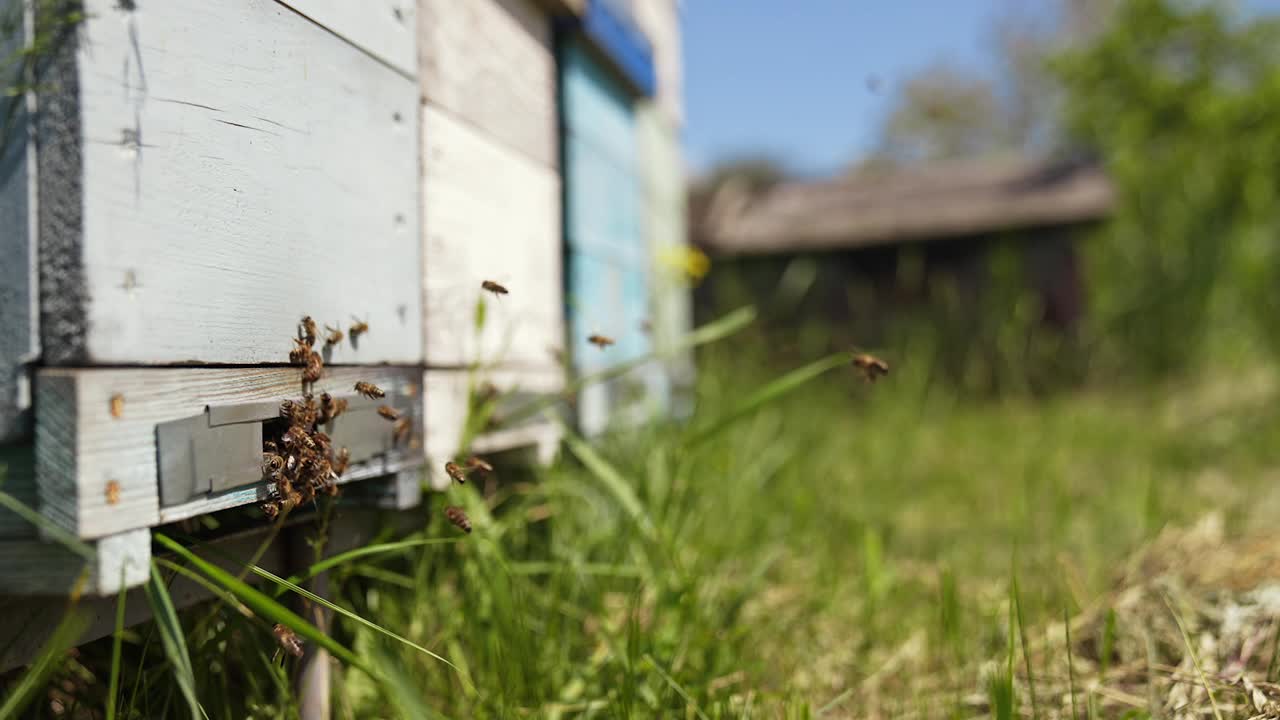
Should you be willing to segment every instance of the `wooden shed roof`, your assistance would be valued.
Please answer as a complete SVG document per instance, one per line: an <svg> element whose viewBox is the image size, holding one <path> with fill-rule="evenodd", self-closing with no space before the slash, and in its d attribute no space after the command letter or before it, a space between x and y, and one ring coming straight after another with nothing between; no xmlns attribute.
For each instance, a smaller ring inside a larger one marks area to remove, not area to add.
<svg viewBox="0 0 1280 720"><path fill-rule="evenodd" d="M1098 220L1109 212L1113 198L1110 184L1099 166L1087 163L1038 161L1021 158L952 162L889 172L866 173L832 180L785 182L755 193L730 183L718 189L695 222L696 241L715 256L755 255L815 250L835 250L957 237L1037 227L1065 225Z"/></svg>

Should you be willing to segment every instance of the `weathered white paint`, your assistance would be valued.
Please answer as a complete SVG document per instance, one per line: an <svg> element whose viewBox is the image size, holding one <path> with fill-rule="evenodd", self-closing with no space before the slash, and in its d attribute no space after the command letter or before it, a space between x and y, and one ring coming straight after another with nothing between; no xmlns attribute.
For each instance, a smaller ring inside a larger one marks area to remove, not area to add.
<svg viewBox="0 0 1280 720"><path fill-rule="evenodd" d="M416 0L363 0L359 3L348 0L279 0L359 48L394 67L409 77L417 77L416 24Z"/></svg>
<svg viewBox="0 0 1280 720"><path fill-rule="evenodd" d="M423 252L425 357L429 366L458 366L478 362L518 367L545 367L564 342L560 200L560 182L556 172L494 142L429 104L423 111L425 162L423 213L425 247ZM511 293L500 298L480 290L484 279L503 284ZM476 333L476 303L485 302L484 326Z"/></svg>
<svg viewBox="0 0 1280 720"><path fill-rule="evenodd" d="M0 259L0 348L0 444L11 442L28 433L30 397L27 365L39 356L35 214L35 147L30 137L28 96L0 97L0 118L13 109L12 122L5 133L0 127ZM0 0L0 12L18 28L14 34L0 38L0 57L14 57L25 42L30 24L22 0ZM21 87L25 81L21 62L11 65L11 71L0 76L0 88Z"/></svg>
<svg viewBox="0 0 1280 720"><path fill-rule="evenodd" d="M683 66L680 23L680 11L677 0L633 0L633 13L637 24L650 42L653 49L654 68L657 81L656 104L669 122L678 127L684 123L683 83Z"/></svg>
<svg viewBox="0 0 1280 720"><path fill-rule="evenodd" d="M545 166L557 165L556 70L551 33L551 21L545 11L524 0L420 0L419 15L422 92L428 103L450 113L460 122L474 126L489 138ZM428 170L436 160L428 151L424 165Z"/></svg>
<svg viewBox="0 0 1280 720"><path fill-rule="evenodd" d="M344 342L333 351L332 363L416 363L421 360L417 91L415 83L281 4L268 0L142 2L125 6L110 0L89 0L77 58L83 135L83 236L80 241L87 294L86 363L280 363L302 315L346 328L355 314L372 327L356 347Z"/></svg>
<svg viewBox="0 0 1280 720"><path fill-rule="evenodd" d="M48 594L67 596L77 589L89 595L105 596L117 593L123 587L133 587L143 584L149 575L151 552L150 530L141 529L108 536L87 544L94 552L94 559L87 559L53 540L0 540L0 582L6 595Z"/></svg>
<svg viewBox="0 0 1280 720"><path fill-rule="evenodd" d="M299 369L293 368L181 369L44 369L37 378L36 465L40 512L57 524L83 538L95 538L258 501L260 488L253 485L160 511L156 449L156 424L200 414L207 406L278 400L300 394ZM421 371L413 368L377 367L359 368L330 368L312 391L348 394L357 380L373 382L392 394L399 392L420 398ZM383 466L352 477L378 476L397 472L399 466ZM124 399L121 417L111 416L111 398L118 394ZM113 481L119 484L118 502L110 505L106 487ZM416 407L415 417L424 417Z"/></svg>
<svg viewBox="0 0 1280 720"><path fill-rule="evenodd" d="M562 391L564 387L564 370L558 367L546 367L539 369L510 370L504 369L477 370L474 374L465 370L428 370L424 375L424 415L427 429L426 452L428 467L427 477L433 489L439 490L448 487L451 480L443 471L443 465L454 458L460 449L467 416L470 389L489 382L500 392L549 394ZM539 461L549 462L559 441L559 430L553 425L543 422L534 423L481 435L473 442L472 450L479 453L494 453L522 447L536 447Z"/></svg>

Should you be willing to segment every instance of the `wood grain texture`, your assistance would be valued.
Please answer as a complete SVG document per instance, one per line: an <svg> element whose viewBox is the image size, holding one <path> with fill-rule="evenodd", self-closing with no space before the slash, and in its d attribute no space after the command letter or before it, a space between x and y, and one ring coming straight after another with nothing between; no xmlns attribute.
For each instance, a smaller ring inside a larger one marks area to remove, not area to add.
<svg viewBox="0 0 1280 720"><path fill-rule="evenodd" d="M443 473L443 466L459 452L468 410L468 396L473 383L477 387L486 382L491 383L499 392L511 393L515 392L545 394L560 392L564 387L564 371L559 367L545 366L539 369L512 370L499 368L479 371L473 376L466 370L429 369L424 374L426 435L427 476L432 489L446 489L452 481ZM481 435L472 444L476 452L493 453L529 446L539 447L539 458L550 458L558 441L558 431L554 426L544 423L534 423L519 427Z"/></svg>
<svg viewBox="0 0 1280 720"><path fill-rule="evenodd" d="M553 352L562 348L564 335L560 200L560 181L556 173L497 143L429 105L423 113L424 146L427 150L424 181L423 220L425 248L423 252L425 357L429 366L462 366L473 362L496 363L517 367L545 367ZM480 291L483 280L494 280L507 288L511 294L499 297ZM484 326L476 333L476 303L485 302Z"/></svg>
<svg viewBox="0 0 1280 720"><path fill-rule="evenodd" d="M372 327L356 346L345 342L333 350L333 362L418 364L421 360L417 89L415 83L286 7L270 0L207 3L196 0L130 4L89 0L75 55L83 158L82 234L77 245L85 293L82 347L68 353L55 346L46 355L63 364L204 363L253 364L283 361L301 315L346 328L355 314ZM76 318L53 318L74 328ZM76 341L53 335L55 344Z"/></svg>
<svg viewBox="0 0 1280 720"><path fill-rule="evenodd" d="M89 544L96 554L95 560L88 560L56 542L47 540L14 540L0 541L0 578L6 594L19 595L44 594L70 594L82 580L81 591L92 596L114 595L122 588L135 587L144 583L149 575L151 555L151 538L149 529L141 529L104 537Z"/></svg>
<svg viewBox="0 0 1280 720"><path fill-rule="evenodd" d="M419 0L419 45L422 93L428 103L479 129L484 135L544 166L557 166L557 142L556 69L551 33L551 20L544 10L524 0ZM435 160L428 153L427 168Z"/></svg>
<svg viewBox="0 0 1280 720"><path fill-rule="evenodd" d="M27 95L0 97L0 116L7 120L0 125L0 259L0 349L0 444L16 441L29 433L30 393L27 365L39 356L35 214L35 145L32 141ZM18 0L0 0L0 16L16 30L0 37L0 57L13 58L26 41L25 3ZM23 63L15 62L0 74L0 88L15 88L24 86Z"/></svg>
<svg viewBox="0 0 1280 720"><path fill-rule="evenodd" d="M382 0L355 2L348 0L279 0L353 45L385 62L409 77L416 78L418 74L416 40L416 0Z"/></svg>
<svg viewBox="0 0 1280 720"><path fill-rule="evenodd" d="M38 493L35 472L34 442L28 441L22 444L0 446L0 489L28 507L35 509L38 505ZM24 518L6 508L0 508L0 540L34 538L37 534L36 528Z"/></svg>
<svg viewBox="0 0 1280 720"><path fill-rule="evenodd" d="M677 0L634 0L632 4L634 19L651 44L657 84L656 93L656 106L668 122L677 127L682 126L684 119L683 86L683 64L680 13Z"/></svg>
<svg viewBox="0 0 1280 720"><path fill-rule="evenodd" d="M300 394L299 371L295 368L249 368L241 369L45 369L37 375L36 457L40 512L59 525L83 538L95 538L258 501L261 486L246 486L160 511L158 487L156 424L201 414L206 406L278 400ZM347 394L358 379L376 383L391 395L402 392L419 399L421 375L417 368L378 367L374 368L331 368L312 391ZM353 478L394 473L399 467L374 463L376 469L354 468ZM111 399L118 394L123 400L123 411L118 418L111 415ZM107 488L113 480L120 488L114 505L108 500ZM415 417L422 418L421 408L414 408Z"/></svg>

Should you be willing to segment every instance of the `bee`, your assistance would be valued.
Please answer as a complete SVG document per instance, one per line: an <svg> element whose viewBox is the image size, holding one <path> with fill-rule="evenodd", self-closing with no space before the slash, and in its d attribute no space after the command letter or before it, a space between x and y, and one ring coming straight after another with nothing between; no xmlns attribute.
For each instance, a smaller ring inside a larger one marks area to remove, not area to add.
<svg viewBox="0 0 1280 720"><path fill-rule="evenodd" d="M445 471L449 477L461 484L465 484L467 475L469 471L464 469L454 462L447 462L445 465Z"/></svg>
<svg viewBox="0 0 1280 720"><path fill-rule="evenodd" d="M301 322L305 343L308 348L314 347L317 337L317 327L313 319L309 316L305 316Z"/></svg>
<svg viewBox="0 0 1280 720"><path fill-rule="evenodd" d="M267 501L262 504L261 509L267 519L273 521L278 517L280 509L279 503L275 501Z"/></svg>
<svg viewBox="0 0 1280 720"><path fill-rule="evenodd" d="M123 416L124 408L124 399L123 395L117 393L112 395L110 399L110 413L113 418L120 418Z"/></svg>
<svg viewBox="0 0 1280 720"><path fill-rule="evenodd" d="M321 431L315 431L311 436L316 445L323 454L327 455L331 454L332 447L329 435Z"/></svg>
<svg viewBox="0 0 1280 720"><path fill-rule="evenodd" d="M364 333L368 332L369 326L367 322L359 320L353 316L352 318L353 322L348 331L349 335L354 339Z"/></svg>
<svg viewBox="0 0 1280 720"><path fill-rule="evenodd" d="M611 338L598 334L593 334L588 337L588 342L593 344L602 349L615 344L615 341Z"/></svg>
<svg viewBox="0 0 1280 720"><path fill-rule="evenodd" d="M482 282L481 286L483 290L490 292L496 296L504 295L509 293L508 289L499 283L490 280L486 280Z"/></svg>
<svg viewBox="0 0 1280 720"><path fill-rule="evenodd" d="M497 387L490 381L484 381L476 390L476 399L482 403L488 402L497 398L499 391Z"/></svg>
<svg viewBox="0 0 1280 720"><path fill-rule="evenodd" d="M466 466L469 471L480 471L484 473L492 473L494 469L492 465L483 459L478 457L472 456L466 461Z"/></svg>
<svg viewBox="0 0 1280 720"><path fill-rule="evenodd" d="M313 383L317 381L321 378L323 370L323 361L321 355L311 350L307 355L305 367L303 373L303 381L309 383Z"/></svg>
<svg viewBox="0 0 1280 720"><path fill-rule="evenodd" d="M472 524L462 508L454 506L448 506L445 510L445 516L451 523L468 534L472 532Z"/></svg>
<svg viewBox="0 0 1280 720"><path fill-rule="evenodd" d="M278 444L272 440L264 441L263 446L264 453L278 454Z"/></svg>
<svg viewBox="0 0 1280 720"><path fill-rule="evenodd" d="M325 340L325 345L336 345L342 342L344 335L343 330L326 325L325 326L327 333Z"/></svg>
<svg viewBox="0 0 1280 720"><path fill-rule="evenodd" d="M277 454L271 453L264 453L262 465L263 475L266 478L274 478L285 470L286 464L286 459Z"/></svg>
<svg viewBox="0 0 1280 720"><path fill-rule="evenodd" d="M291 338L296 345L289 351L289 360L292 365L304 365L311 352L310 348L306 345L304 341L297 338Z"/></svg>
<svg viewBox="0 0 1280 720"><path fill-rule="evenodd" d="M397 444L403 442L409 436L413 426L411 420L405 416L396 420L393 427L393 438Z"/></svg>
<svg viewBox="0 0 1280 720"><path fill-rule="evenodd" d="M334 461L332 465L332 470L335 475L340 477L346 472L350 459L350 453L347 447L341 447L337 453Z"/></svg>
<svg viewBox="0 0 1280 720"><path fill-rule="evenodd" d="M105 494L107 505L114 505L118 503L120 499L121 487L119 482L115 480L110 480L106 485Z"/></svg>
<svg viewBox="0 0 1280 720"><path fill-rule="evenodd" d="M322 393L320 400L320 413L318 419L319 424L326 424L330 422L346 411L349 402L343 398L334 398L328 393Z"/></svg>
<svg viewBox="0 0 1280 720"><path fill-rule="evenodd" d="M653 329L652 323L649 319L645 319L641 321L639 328L646 333L651 333Z"/></svg>
<svg viewBox="0 0 1280 720"><path fill-rule="evenodd" d="M354 390L361 395L370 399L379 399L385 397L385 392L377 386L371 383L363 381L355 382Z"/></svg>
<svg viewBox="0 0 1280 720"><path fill-rule="evenodd" d="M552 358L557 364L562 366L566 364L566 359L564 351L562 349L555 347L547 347L548 352Z"/></svg>
<svg viewBox="0 0 1280 720"><path fill-rule="evenodd" d="M886 376L889 372L889 368L888 364L876 357L865 353L857 353L852 356L851 361L852 365L861 372L867 383L874 383L881 376Z"/></svg>
<svg viewBox="0 0 1280 720"><path fill-rule="evenodd" d="M394 421L400 419L400 413L395 409L387 405L382 405L377 408L378 414L389 421Z"/></svg>
<svg viewBox="0 0 1280 720"><path fill-rule="evenodd" d="M281 439L283 443L286 447L296 447L300 446L313 451L316 449L316 445L310 434L295 426L286 431Z"/></svg>
<svg viewBox="0 0 1280 720"><path fill-rule="evenodd" d="M277 640L283 649L298 658L302 657L304 653L303 648L303 643L291 629L282 624L276 624L272 630Z"/></svg>

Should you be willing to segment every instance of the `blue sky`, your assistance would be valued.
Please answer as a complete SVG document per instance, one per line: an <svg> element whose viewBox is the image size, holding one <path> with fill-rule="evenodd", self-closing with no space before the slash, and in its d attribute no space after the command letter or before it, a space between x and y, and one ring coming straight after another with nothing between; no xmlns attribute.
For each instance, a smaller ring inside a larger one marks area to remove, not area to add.
<svg viewBox="0 0 1280 720"><path fill-rule="evenodd" d="M683 13L686 113L685 148L690 168L697 173L722 159L750 153L774 154L804 174L838 171L872 147L892 101L895 85L915 69L940 61L989 71L994 55L990 48L995 20L1013 8L1052 8L1049 0L686 0ZM1280 10L1280 0L1246 0L1245 4L1259 9ZM882 81L878 92L868 91L866 77L874 75Z"/></svg>

